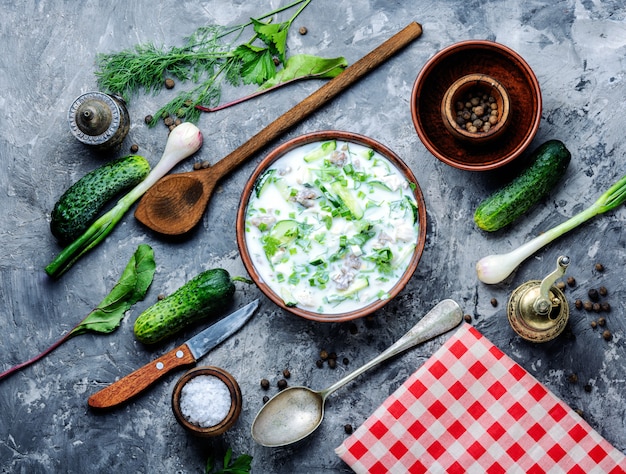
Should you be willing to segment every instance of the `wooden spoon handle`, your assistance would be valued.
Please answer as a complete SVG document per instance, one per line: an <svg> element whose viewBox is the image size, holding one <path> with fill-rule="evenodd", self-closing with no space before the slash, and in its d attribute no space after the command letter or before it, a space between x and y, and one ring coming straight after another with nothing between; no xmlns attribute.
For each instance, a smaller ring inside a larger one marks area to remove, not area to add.
<svg viewBox="0 0 626 474"><path fill-rule="evenodd" d="M300 121L331 100L341 92L387 60L414 40L421 36L422 28L420 24L413 22L362 58L347 68L341 73L274 121L234 151L222 159L210 168L215 176L223 177L233 170L246 160L263 149L267 145Z"/></svg>

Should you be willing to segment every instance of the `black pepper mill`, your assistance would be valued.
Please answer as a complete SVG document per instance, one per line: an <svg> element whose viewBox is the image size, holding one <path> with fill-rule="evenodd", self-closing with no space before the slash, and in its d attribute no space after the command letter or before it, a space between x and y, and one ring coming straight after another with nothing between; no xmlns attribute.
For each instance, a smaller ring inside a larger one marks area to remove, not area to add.
<svg viewBox="0 0 626 474"><path fill-rule="evenodd" d="M569 318L569 307L564 294L560 289L553 285L564 273L570 262L569 257L561 256L557 260L556 269L542 280L532 280L523 284L512 293L508 303L507 312L509 321L514 330L523 338L532 342L547 342L557 337L564 330Z"/></svg>
<svg viewBox="0 0 626 474"><path fill-rule="evenodd" d="M99 149L110 149L119 146L127 135L130 125L129 115L124 102L122 98L98 92L88 92L77 98L69 109L68 117L71 131L76 138L83 143Z"/></svg>

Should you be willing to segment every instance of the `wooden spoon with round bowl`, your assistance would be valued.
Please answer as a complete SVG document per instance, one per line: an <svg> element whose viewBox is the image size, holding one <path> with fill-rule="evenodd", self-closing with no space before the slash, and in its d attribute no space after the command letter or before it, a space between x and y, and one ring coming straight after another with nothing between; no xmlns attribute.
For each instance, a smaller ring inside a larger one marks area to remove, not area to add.
<svg viewBox="0 0 626 474"><path fill-rule="evenodd" d="M352 65L277 119L227 156L208 168L190 172L167 175L154 185L141 199L135 212L135 217L143 224L158 233L169 235L181 235L192 229L200 220L218 181L297 123L331 100L346 88L388 59L422 34L422 28L420 24L413 22Z"/></svg>

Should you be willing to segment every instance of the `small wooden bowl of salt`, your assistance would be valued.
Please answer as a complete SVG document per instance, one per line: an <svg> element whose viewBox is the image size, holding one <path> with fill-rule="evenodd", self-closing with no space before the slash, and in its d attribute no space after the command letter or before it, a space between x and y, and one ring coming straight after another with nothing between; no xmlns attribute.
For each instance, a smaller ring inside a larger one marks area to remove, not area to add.
<svg viewBox="0 0 626 474"><path fill-rule="evenodd" d="M172 408L177 421L192 434L202 437L210 437L219 435L225 432L238 420L242 407L242 397L240 388L233 376L221 368L210 366L205 366L192 369L185 373L175 385L172 396Z"/></svg>

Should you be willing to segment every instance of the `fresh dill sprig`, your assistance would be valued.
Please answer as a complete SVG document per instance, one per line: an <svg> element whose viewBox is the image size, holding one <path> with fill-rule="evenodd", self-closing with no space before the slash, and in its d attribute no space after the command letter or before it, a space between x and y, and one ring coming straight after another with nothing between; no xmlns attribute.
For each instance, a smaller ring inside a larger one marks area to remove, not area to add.
<svg viewBox="0 0 626 474"><path fill-rule="evenodd" d="M278 66L287 66L286 49L287 36L290 26L311 0L298 0L241 25L227 28L219 25L202 26L195 30L182 47L160 48L151 43L137 45L133 48L114 53L98 55L96 75L99 87L104 91L121 96L128 102L139 91L156 94L163 88L166 76L183 82L190 81L196 84L189 90L183 91L156 112L150 124L154 126L161 118L175 117L196 123L202 113L220 104L222 80L234 86L254 84L262 86L265 82L276 78ZM329 68L327 59L307 55L304 68L301 64L297 73L283 74L285 81L308 77L335 77L347 65L344 58L336 58ZM288 21L281 23L272 23L271 17L296 6L300 7ZM250 40L234 45L250 25L255 31ZM322 60L326 62L323 67L327 69L320 72ZM226 37L232 38L228 43ZM276 86L276 79L272 85Z"/></svg>

